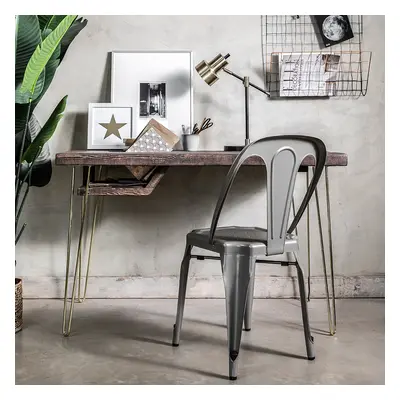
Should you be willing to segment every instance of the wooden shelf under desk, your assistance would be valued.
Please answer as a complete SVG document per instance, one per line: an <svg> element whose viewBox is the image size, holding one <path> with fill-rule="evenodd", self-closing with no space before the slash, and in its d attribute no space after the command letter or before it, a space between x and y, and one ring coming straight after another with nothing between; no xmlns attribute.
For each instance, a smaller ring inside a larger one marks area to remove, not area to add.
<svg viewBox="0 0 400 400"><path fill-rule="evenodd" d="M160 167L154 172L149 181L145 186L128 186L124 187L120 184L106 183L98 183L90 182L88 186L88 195L97 196L143 196L150 195L158 184L162 178L166 174L167 167ZM84 196L86 192L86 186L82 184L77 190L78 195Z"/></svg>

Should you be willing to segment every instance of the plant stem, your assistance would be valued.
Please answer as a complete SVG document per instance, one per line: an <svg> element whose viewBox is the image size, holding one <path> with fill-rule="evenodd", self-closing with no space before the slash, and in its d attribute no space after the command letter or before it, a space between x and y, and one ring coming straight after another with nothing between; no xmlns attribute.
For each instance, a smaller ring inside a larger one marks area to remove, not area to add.
<svg viewBox="0 0 400 400"><path fill-rule="evenodd" d="M34 164L38 157L43 147L39 147L36 154L35 155L33 160L29 167L27 172L24 177L22 181L20 179L16 195L15 204L16 213L15 222L15 234L17 233L17 229L20 215L21 213L26 200L27 195L29 191L31 181L31 177ZM17 210L20 193L24 184L27 180L29 177L29 181L27 183L27 188L24 195L19 208L17 212Z"/></svg>
<svg viewBox="0 0 400 400"><path fill-rule="evenodd" d="M17 172L16 176L15 189L17 193L21 169L22 159L22 157L24 153L24 148L28 129L30 112L31 108L32 98L31 99L30 97L27 111L27 115L25 124L23 136L21 145L19 158Z"/></svg>
<svg viewBox="0 0 400 400"><path fill-rule="evenodd" d="M29 183L27 183L27 187L23 197L19 208L15 219L15 233L17 233L17 229L20 216L28 194L29 192L30 187Z"/></svg>
<svg viewBox="0 0 400 400"><path fill-rule="evenodd" d="M17 244L26 226L26 222L22 227L17 237L16 236L15 244Z"/></svg>

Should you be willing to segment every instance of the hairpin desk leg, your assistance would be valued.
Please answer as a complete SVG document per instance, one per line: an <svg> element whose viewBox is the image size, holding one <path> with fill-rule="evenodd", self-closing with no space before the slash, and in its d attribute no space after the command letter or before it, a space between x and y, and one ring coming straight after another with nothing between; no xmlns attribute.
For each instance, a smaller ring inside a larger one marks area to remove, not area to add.
<svg viewBox="0 0 400 400"><path fill-rule="evenodd" d="M71 181L70 196L69 222L68 230L67 245L66 268L66 272L64 292L63 320L62 331L63 335L68 335L66 328L66 322L67 300L68 289L69 273L70 261L71 239L72 224L73 210L73 201L75 182L75 167L72 167Z"/></svg>
<svg viewBox="0 0 400 400"><path fill-rule="evenodd" d="M323 268L324 276L327 307L329 327L329 331L331 335L334 335L336 331L335 298L333 293L332 299L334 315L334 321L332 321L331 302L330 300L329 289L327 271L325 249L324 245L322 223L321 218L319 198L318 191L318 187L316 187L315 191L317 210L317 214L319 229L320 240ZM331 263L331 273L332 287L334 284L334 280L333 267ZM330 216L330 212L329 207L331 203L327 202L327 206L328 220ZM329 236L330 242L330 250L332 249L331 236ZM329 197L328 191L329 187L326 188L327 196L328 201ZM327 180L326 168L325 166L325 176ZM332 260L332 254L330 260Z"/></svg>
<svg viewBox="0 0 400 400"><path fill-rule="evenodd" d="M89 245L87 261L86 268L85 281L84 286L83 297L81 297L80 283L81 277L81 267L82 251L80 256L79 271L78 299L79 302L82 303L86 300L86 296L91 262L91 256L93 244L94 234L95 234L96 224L98 216L98 211L100 207L103 198L100 196L95 196L94 201L94 208L91 226L91 231ZM98 175L98 180L101 180L102 167L100 165ZM83 205L83 200L82 203Z"/></svg>
<svg viewBox="0 0 400 400"><path fill-rule="evenodd" d="M325 167L325 174L326 196L327 213L328 225L329 249L330 260L331 278L332 301L333 319L333 334L337 333L336 332L336 322L337 324L336 315L336 311L335 282L334 273L333 252L332 229L331 213L330 200L329 179L328 174L328 167Z"/></svg>
<svg viewBox="0 0 400 400"><path fill-rule="evenodd" d="M306 220L307 238L307 290L308 294L307 296L307 300L310 301L311 285L311 251L310 230L310 208L308 203L307 208ZM306 190L308 189L310 182L309 166L308 168L307 166L306 177Z"/></svg>
<svg viewBox="0 0 400 400"><path fill-rule="evenodd" d="M68 281L70 257L71 238L73 207L73 201L75 177L75 171L73 170L71 185L70 202L69 225L67 248L67 255L66 278L64 298L63 323L63 327L62 331L64 336L69 336L71 330L72 318L76 292L76 286L78 275L80 269L79 265L81 257L84 225L86 215L88 199L88 189L90 178L90 171L91 167L89 165L86 181L86 188L83 203L78 244L75 267L71 298L71 302L69 310L68 325L66 319L67 309Z"/></svg>

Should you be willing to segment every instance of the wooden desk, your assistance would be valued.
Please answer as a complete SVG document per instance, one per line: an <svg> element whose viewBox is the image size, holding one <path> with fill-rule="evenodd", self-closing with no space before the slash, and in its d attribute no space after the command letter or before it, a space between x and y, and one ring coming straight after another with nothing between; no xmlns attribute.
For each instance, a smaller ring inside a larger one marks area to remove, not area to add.
<svg viewBox="0 0 400 400"><path fill-rule="evenodd" d="M176 151L161 153L135 153L103 151L70 151L56 154L56 165L83 166L108 165L113 166L230 166L240 152L208 151L198 151L194 152L182 151ZM336 152L327 152L326 166L346 166L348 162L347 154ZM262 160L258 157L250 157L245 161L243 165L263 165ZM313 158L309 156L303 160L302 166L313 166L314 162Z"/></svg>
<svg viewBox="0 0 400 400"><path fill-rule="evenodd" d="M133 196L141 196L150 195L154 190L165 174L168 167L193 166L230 166L240 152L208 151L199 151L195 152L177 151L162 153L136 153L101 151L68 151L68 152L56 154L56 165L60 165L77 167L116 166L155 166L159 167L148 182L145 187L125 187L109 185L103 185L95 184L89 181L87 186L84 184L77 189L77 195L84 195L88 190L88 195L99 196ZM346 166L348 161L346 153L328 152L326 162L326 166ZM258 157L250 157L245 161L243 165L248 166L263 166L263 161ZM314 159L309 156L304 159L302 163L302 168L307 167L314 166Z"/></svg>
<svg viewBox="0 0 400 400"><path fill-rule="evenodd" d="M151 194L164 175L168 167L191 166L230 166L240 152L208 151L199 151L195 152L179 151L164 153L134 153L103 151L69 151L56 154L55 165L72 167L67 255L63 319L63 333L66 337L70 334L73 310L75 299L81 302L85 300L90 264L90 257L92 246L99 200L103 196L126 195L142 196ZM144 187L123 187L110 184L105 185L96 183L91 180L91 169L100 166L154 166L158 168ZM324 246L318 190L315 190L322 257L325 282L326 295L328 306L329 332L332 336L336 331L336 316L333 263L333 254L329 189L328 168L325 168L326 200L328 224L331 283L333 317L332 321L325 251ZM73 199L75 192L82 197L82 212L79 237L69 315L67 324L67 300L71 242ZM93 216L88 258L83 296L81 296L82 241L89 194L96 197L96 201ZM347 154L336 152L328 152L325 167L347 166L348 160ZM310 278L311 274L309 209L307 209L308 277L308 296L310 299ZM83 185L75 190L75 167L87 167L87 172L84 177ZM307 157L303 160L301 170L306 171L307 175L307 186L309 181L309 167L314 167L314 158ZM262 160L258 157L250 157L242 165L263 166ZM78 282L78 291L75 290Z"/></svg>

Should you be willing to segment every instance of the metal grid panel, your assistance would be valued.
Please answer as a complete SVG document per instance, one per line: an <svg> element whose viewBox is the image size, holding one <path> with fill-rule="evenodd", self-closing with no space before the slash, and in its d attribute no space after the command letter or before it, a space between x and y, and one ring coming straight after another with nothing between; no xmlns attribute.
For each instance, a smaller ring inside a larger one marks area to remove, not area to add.
<svg viewBox="0 0 400 400"><path fill-rule="evenodd" d="M272 97L339 96L358 97L367 93L368 81L371 57L371 52L362 51L363 19L361 15L348 15L354 37L341 43L328 47L323 46L322 37L314 22L312 16L303 15L303 16L280 15L273 16L267 15L261 17L262 47L262 56L266 90L270 92Z"/></svg>

